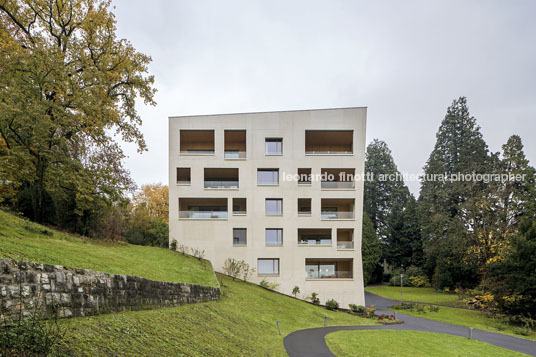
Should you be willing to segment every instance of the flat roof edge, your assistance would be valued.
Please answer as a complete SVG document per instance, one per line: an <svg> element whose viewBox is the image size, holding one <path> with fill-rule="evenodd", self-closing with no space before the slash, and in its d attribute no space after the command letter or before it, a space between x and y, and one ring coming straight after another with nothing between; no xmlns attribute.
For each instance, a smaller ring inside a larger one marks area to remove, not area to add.
<svg viewBox="0 0 536 357"><path fill-rule="evenodd" d="M353 107L344 107L324 108L308 109L286 110L265 111L251 112L242 112L224 113L200 114L192 115L188 115L168 116L169 119L175 118L196 117L214 116L233 115L256 114L278 113L293 112L316 111L330 110L359 109L368 109L368 106L357 106Z"/></svg>

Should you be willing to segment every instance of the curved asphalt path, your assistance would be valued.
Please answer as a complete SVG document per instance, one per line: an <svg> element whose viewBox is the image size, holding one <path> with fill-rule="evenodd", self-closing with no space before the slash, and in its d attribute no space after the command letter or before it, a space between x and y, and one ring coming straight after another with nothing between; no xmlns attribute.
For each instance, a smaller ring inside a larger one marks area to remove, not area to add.
<svg viewBox="0 0 536 357"><path fill-rule="evenodd" d="M284 346L287 352L290 357L317 357L334 356L325 343L325 335L332 332L344 330L372 330L377 329L400 330L408 330L441 333L464 337L468 337L468 328L437 321L429 320L403 314L397 313L396 318L405 322L402 324L367 326L338 326L319 328L306 329L293 332L284 338ZM536 342L529 340L501 334L475 329L473 329L472 336L473 339L508 349L524 353L528 355L536 356ZM386 299L371 293L365 291L365 297L367 306L374 305L378 314L393 314L388 308L400 302L398 301Z"/></svg>

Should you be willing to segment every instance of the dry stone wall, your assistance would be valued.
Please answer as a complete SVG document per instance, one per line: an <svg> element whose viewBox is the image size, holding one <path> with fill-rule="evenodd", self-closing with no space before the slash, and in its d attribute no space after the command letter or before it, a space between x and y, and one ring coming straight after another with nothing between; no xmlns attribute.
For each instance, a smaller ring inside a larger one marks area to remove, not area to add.
<svg viewBox="0 0 536 357"><path fill-rule="evenodd" d="M0 320L17 318L21 312L25 316L34 313L53 313L62 318L94 315L104 313L165 307L218 300L220 296L220 288L184 283L174 283L149 280L141 277L111 274L83 269L69 268L63 266L24 262L20 262L9 259L0 259Z"/></svg>

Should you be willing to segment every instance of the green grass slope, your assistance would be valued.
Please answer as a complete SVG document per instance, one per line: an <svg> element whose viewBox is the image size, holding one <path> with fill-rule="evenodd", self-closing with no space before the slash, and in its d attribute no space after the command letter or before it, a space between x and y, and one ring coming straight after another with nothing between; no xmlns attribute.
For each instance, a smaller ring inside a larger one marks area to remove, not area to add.
<svg viewBox="0 0 536 357"><path fill-rule="evenodd" d="M338 356L376 356L380 357L389 356L397 357L432 356L527 356L524 354L508 350L482 342L461 337L435 333L408 331L370 330L372 331L342 331L331 333L326 336L326 341L331 351Z"/></svg>
<svg viewBox="0 0 536 357"><path fill-rule="evenodd" d="M0 210L0 258L9 258L42 263L95 270L109 273L139 276L154 280L173 282L184 282L203 285L213 286L217 285L210 263L161 248L140 246L125 244L111 244L78 237L30 222Z"/></svg>
<svg viewBox="0 0 536 357"><path fill-rule="evenodd" d="M328 316L328 325L356 325L373 324L372 320L360 318L343 312L334 312L270 291L249 283L234 281L227 277L222 277L224 293L220 301L153 310L128 312L65 320L59 322L68 329L62 350L70 355L90 356L101 355L135 356L146 355L176 356L180 355L193 356L282 356L286 355L283 344L283 337L296 330L323 326L323 317ZM282 335L278 335L275 321L279 319Z"/></svg>
<svg viewBox="0 0 536 357"><path fill-rule="evenodd" d="M436 304L450 306L462 306L464 305L463 301L459 299L457 294L439 292L432 288L403 287L403 295L404 301L409 301ZM374 286L364 289L367 291L389 299L400 300L401 294L400 286Z"/></svg>

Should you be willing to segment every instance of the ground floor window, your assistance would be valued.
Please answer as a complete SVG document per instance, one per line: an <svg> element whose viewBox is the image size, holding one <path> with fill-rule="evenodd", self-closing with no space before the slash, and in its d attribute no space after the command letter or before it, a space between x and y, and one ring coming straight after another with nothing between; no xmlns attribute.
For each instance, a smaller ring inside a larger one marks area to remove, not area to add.
<svg viewBox="0 0 536 357"><path fill-rule="evenodd" d="M257 270L259 275L279 275L279 259L277 258L259 258L258 261L258 266Z"/></svg>

